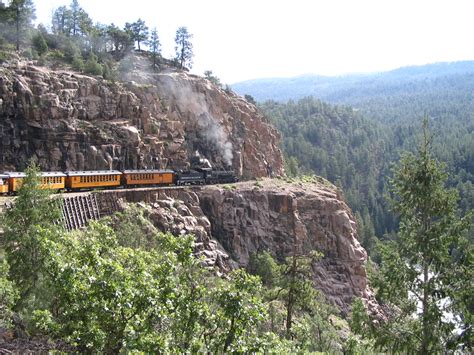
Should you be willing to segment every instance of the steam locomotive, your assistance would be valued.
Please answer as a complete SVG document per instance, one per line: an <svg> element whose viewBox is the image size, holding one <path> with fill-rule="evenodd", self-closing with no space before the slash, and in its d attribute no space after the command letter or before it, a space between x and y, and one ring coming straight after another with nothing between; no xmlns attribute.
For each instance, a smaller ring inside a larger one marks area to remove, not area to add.
<svg viewBox="0 0 474 355"><path fill-rule="evenodd" d="M56 172L40 172L41 183L40 187L54 190L69 191L75 191L105 188L117 188L122 187L127 188L157 186L173 186L196 185L227 183L233 183L239 180L233 171L221 170L214 170L210 167L196 167L187 171L177 170L129 170L119 171L115 170L99 171L78 171ZM21 185L26 174L22 172L5 172L0 174L0 194L15 194Z"/></svg>

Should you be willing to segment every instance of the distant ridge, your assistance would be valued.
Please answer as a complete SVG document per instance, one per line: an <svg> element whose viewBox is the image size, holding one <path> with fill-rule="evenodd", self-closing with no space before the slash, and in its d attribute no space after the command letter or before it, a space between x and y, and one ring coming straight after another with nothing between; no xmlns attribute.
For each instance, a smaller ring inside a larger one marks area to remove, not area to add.
<svg viewBox="0 0 474 355"><path fill-rule="evenodd" d="M288 78L269 78L250 80L233 84L232 89L241 95L249 94L259 101L271 100L284 101L291 99L299 99L306 96L313 96L332 103L355 105L375 97L417 93L421 91L457 88L461 90L469 90L474 89L474 61L458 61L437 63L418 66L409 66L385 72L362 74L353 74L338 76L326 76L309 74Z"/></svg>

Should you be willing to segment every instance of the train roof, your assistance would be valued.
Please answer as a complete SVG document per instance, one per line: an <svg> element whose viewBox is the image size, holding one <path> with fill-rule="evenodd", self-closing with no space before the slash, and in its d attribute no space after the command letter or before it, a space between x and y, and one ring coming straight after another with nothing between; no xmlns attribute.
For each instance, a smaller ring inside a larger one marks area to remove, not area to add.
<svg viewBox="0 0 474 355"><path fill-rule="evenodd" d="M174 171L172 170L166 169L162 170L158 169L140 169L138 170L124 170L123 173L128 174L147 173L174 173Z"/></svg>
<svg viewBox="0 0 474 355"><path fill-rule="evenodd" d="M26 174L22 172L4 172L4 175L5 173L8 177L12 177L14 178L19 177L23 178L26 177Z"/></svg>
<svg viewBox="0 0 474 355"><path fill-rule="evenodd" d="M121 171L115 170L103 170L101 171L70 171L66 172L67 177L68 176L88 176L107 175L122 175Z"/></svg>
<svg viewBox="0 0 474 355"><path fill-rule="evenodd" d="M44 177L64 177L67 175L61 172L41 172L40 171L39 176ZM4 174L8 177L17 178L22 178L26 177L26 173L22 172L6 172L2 173Z"/></svg>
<svg viewBox="0 0 474 355"><path fill-rule="evenodd" d="M42 172L39 174L43 177L51 177L49 176L58 177L65 177L66 175L65 173L61 172Z"/></svg>

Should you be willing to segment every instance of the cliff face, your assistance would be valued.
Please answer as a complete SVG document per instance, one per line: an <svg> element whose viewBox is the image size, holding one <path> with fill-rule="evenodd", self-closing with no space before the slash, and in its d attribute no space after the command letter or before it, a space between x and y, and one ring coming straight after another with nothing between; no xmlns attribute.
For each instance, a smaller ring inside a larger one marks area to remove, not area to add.
<svg viewBox="0 0 474 355"><path fill-rule="evenodd" d="M280 180L266 180L261 183L242 183L235 190L214 186L207 187L199 194L202 210L212 222L212 234L239 264L246 265L251 254L260 251L267 250L280 259L292 255L295 249L297 253L307 253L312 250L320 251L324 255L321 261L313 264L313 277L315 287L321 290L331 302L339 307L343 313L347 313L354 297L362 297L374 311L378 308L374 299L372 290L368 286L365 265L367 254L358 241L355 219L347 205L342 200L334 186L322 182L288 184Z"/></svg>
<svg viewBox="0 0 474 355"><path fill-rule="evenodd" d="M346 315L354 298L359 297L365 300L372 312L379 313L379 307L367 282L365 267L367 254L358 242L355 221L348 207L342 200L334 186L322 180L304 183L288 183L278 179L266 179L258 182L248 182L222 186L195 187L191 189L149 189L108 191L100 194L100 200L109 199L144 203L147 207L149 217L157 228L177 235L184 234L194 234L196 239L196 255L203 257L207 265L216 266L224 272L239 265L246 266L250 256L254 252L267 250L279 260L291 255L295 249L297 253L309 253L312 249L323 253L323 258L312 265L314 286L323 292L327 299L339 308Z"/></svg>
<svg viewBox="0 0 474 355"><path fill-rule="evenodd" d="M185 166L196 150L217 166L233 169L246 178L266 176L271 172L281 174L283 169L282 156L278 147L279 135L269 124L265 123L254 107L238 96L211 85L208 80L184 73L171 72L155 74L131 70L127 76L134 81L112 83L105 80L68 71L54 70L19 61L4 63L0 68L0 171L23 169L31 157L36 157L43 170L75 170L157 168L177 168Z"/></svg>
<svg viewBox="0 0 474 355"><path fill-rule="evenodd" d="M244 178L283 174L282 155L278 147L279 136L254 107L238 96L214 86L206 79L180 72L169 70L158 74L146 72L138 57L138 65L127 73L126 81L113 83L68 71L54 70L36 66L29 62L4 63L0 68L0 171L23 169L31 157L35 157L43 170L75 170L157 168L179 168L185 166L197 150L217 167L231 167ZM324 252L324 259L313 265L314 285L346 314L354 297L361 297L377 308L367 281L364 265L366 253L357 240L357 233L353 216L332 185L322 182L291 184L275 179L257 183L249 182L226 186L212 186L195 189L191 192L183 190L118 190L109 193L115 201L121 197L130 202L146 202L149 217L159 229L177 234L190 233L197 237L196 254L205 258L206 264L226 271L238 264L246 265L251 254L260 250L268 250L278 258L290 256L295 248L299 252L314 250Z"/></svg>

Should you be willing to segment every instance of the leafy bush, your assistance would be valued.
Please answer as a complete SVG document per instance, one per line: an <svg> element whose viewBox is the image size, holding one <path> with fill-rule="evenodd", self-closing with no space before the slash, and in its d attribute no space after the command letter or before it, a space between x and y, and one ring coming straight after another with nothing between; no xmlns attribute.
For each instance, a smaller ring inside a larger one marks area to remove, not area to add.
<svg viewBox="0 0 474 355"><path fill-rule="evenodd" d="M1 260L0 263L0 328L7 328L7 329L11 327L11 318L13 314L12 310L16 300L18 296L17 292L13 284L7 277L9 270L9 268L6 260Z"/></svg>
<svg viewBox="0 0 474 355"><path fill-rule="evenodd" d="M48 51L48 46L45 39L40 31L32 38L33 49L34 48L39 55L40 56L41 56Z"/></svg>
<svg viewBox="0 0 474 355"><path fill-rule="evenodd" d="M73 58L72 65L72 66L75 70L83 72L85 66L84 63L84 62L81 56L76 56Z"/></svg>
<svg viewBox="0 0 474 355"><path fill-rule="evenodd" d="M101 64L96 60L98 60L96 55L91 52L84 66L84 72L88 74L97 75L102 75L103 73L103 68Z"/></svg>

